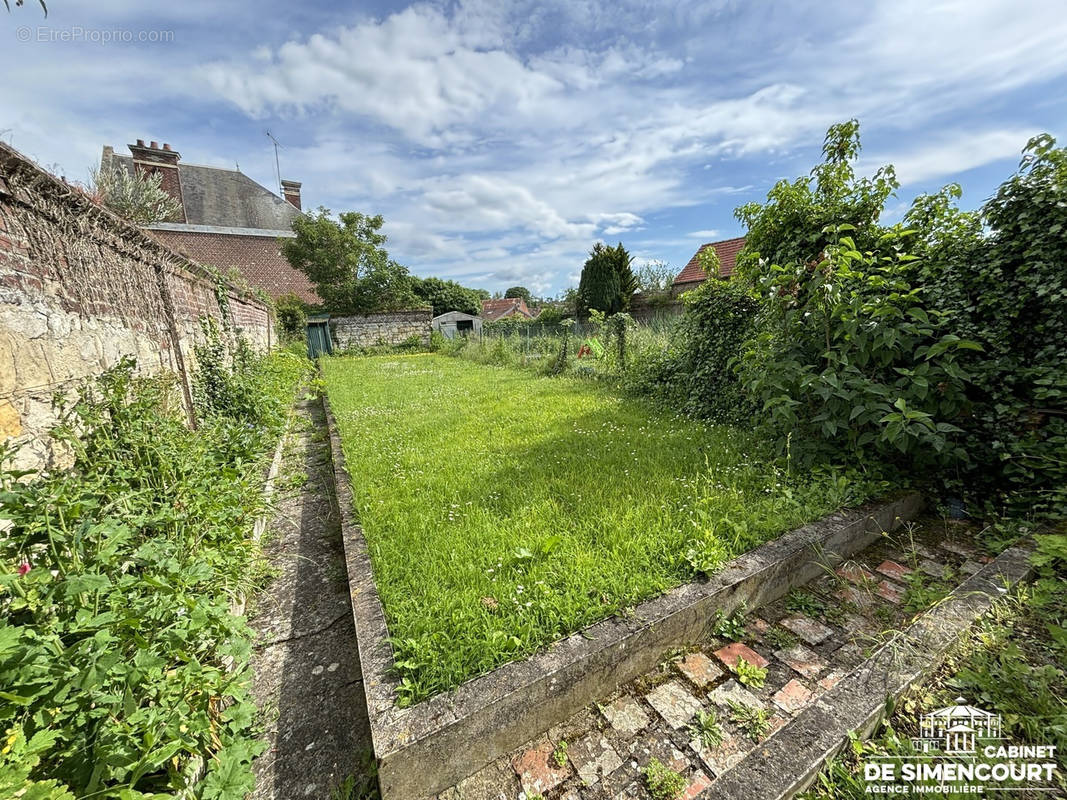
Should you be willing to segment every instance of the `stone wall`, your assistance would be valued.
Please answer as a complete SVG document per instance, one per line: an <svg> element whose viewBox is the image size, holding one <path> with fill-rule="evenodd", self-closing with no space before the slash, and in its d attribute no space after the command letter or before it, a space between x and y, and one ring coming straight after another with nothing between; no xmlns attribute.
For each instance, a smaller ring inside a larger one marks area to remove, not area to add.
<svg viewBox="0 0 1067 800"><path fill-rule="evenodd" d="M432 314L431 309L420 309L389 312L380 312L364 316L331 317L329 325L335 350L344 350L385 345L398 345L417 335L424 346L429 344Z"/></svg>
<svg viewBox="0 0 1067 800"><path fill-rule="evenodd" d="M56 456L47 433L55 421L51 399L116 364L124 356L133 356L141 373L172 370L180 376L187 408L190 400L190 372L194 367L193 345L200 334L199 318L207 315L221 322L226 304L232 326L261 351L271 346L271 317L267 306L229 286L218 284L210 271L172 251L142 231L95 204L82 191L55 178L12 149L0 143L0 440L20 445L13 462L18 468L37 469L51 464ZM219 297L224 290L228 303L220 304Z"/></svg>

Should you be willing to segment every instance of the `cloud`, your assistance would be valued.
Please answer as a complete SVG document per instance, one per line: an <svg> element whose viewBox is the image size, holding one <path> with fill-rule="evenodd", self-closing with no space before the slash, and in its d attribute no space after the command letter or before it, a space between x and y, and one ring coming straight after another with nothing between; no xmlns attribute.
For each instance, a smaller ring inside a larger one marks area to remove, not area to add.
<svg viewBox="0 0 1067 800"><path fill-rule="evenodd" d="M165 7L125 0L102 0L91 9L102 26L177 30L175 46L116 48L0 47L0 64L34 79L11 81L0 101L0 113L17 146L79 178L105 142L118 146L139 136L172 142L190 162L232 165L273 186L273 153L262 131L268 127L283 140L282 176L302 180L307 204L384 214L392 253L418 273L478 280L495 289L505 281L562 289L576 274L594 240L621 240L644 258L685 262L696 239L708 241L735 234L732 206L758 197L779 179L807 172L828 124L858 115L869 152L862 167L893 161L905 183L944 178L1015 155L1031 131L1067 123L1056 89L1067 74L1067 19L1058 0L1008 4L994 0L905 0L776 7L773 14L732 0L616 0L469 0L416 2L372 15L316 0L297 5L246 0L221 5L199 0ZM88 24L89 13L70 4L52 9L49 24Z"/></svg>
<svg viewBox="0 0 1067 800"><path fill-rule="evenodd" d="M956 132L952 137L943 137L916 148L863 159L857 164L857 171L861 174L870 174L883 164L892 164L902 185L921 183L930 179L956 175L998 161L1013 158L1017 161L1024 145L1037 132L1016 128L978 132Z"/></svg>

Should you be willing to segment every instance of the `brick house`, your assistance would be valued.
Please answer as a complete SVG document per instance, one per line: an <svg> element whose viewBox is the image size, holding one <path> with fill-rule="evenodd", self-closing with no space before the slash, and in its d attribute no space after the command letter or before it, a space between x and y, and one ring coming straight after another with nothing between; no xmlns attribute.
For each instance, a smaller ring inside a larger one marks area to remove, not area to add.
<svg viewBox="0 0 1067 800"><path fill-rule="evenodd" d="M262 290L272 297L292 292L312 305L320 301L307 277L291 266L280 253L278 237L293 237L292 222L301 212L301 183L282 180L284 199L237 170L191 164L180 163L180 154L165 143L161 147L154 141L147 144L141 139L128 146L131 156L118 155L111 146L103 147L101 169L118 168L162 175L161 187L178 200L182 208L179 219L144 226L155 238L195 260L222 269L237 268L249 284Z"/></svg>
<svg viewBox="0 0 1067 800"><path fill-rule="evenodd" d="M529 319L535 316L528 308L523 298L505 298L499 299L482 300L482 318L483 322L491 322L517 315Z"/></svg>
<svg viewBox="0 0 1067 800"><path fill-rule="evenodd" d="M744 246L746 237L738 237L721 241L703 244L674 279L672 287L672 294L676 297L682 293L695 288L707 280L707 276L700 264L700 254L711 247L718 256L720 263L718 278L727 279L733 275L735 269L737 256Z"/></svg>

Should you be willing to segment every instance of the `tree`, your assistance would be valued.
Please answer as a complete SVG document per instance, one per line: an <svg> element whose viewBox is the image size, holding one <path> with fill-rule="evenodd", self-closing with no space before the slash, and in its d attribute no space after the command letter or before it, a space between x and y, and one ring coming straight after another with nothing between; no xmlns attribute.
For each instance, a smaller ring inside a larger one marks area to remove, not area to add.
<svg viewBox="0 0 1067 800"><path fill-rule="evenodd" d="M654 295L670 292L676 272L666 263L660 260L653 260L639 267L636 274L637 290L644 295Z"/></svg>
<svg viewBox="0 0 1067 800"><path fill-rule="evenodd" d="M137 225L148 225L156 222L173 220L181 214L182 206L178 201L162 188L162 175L145 173L138 171L129 171L121 167L109 166L100 169L94 168L90 170L90 192L106 206L120 216Z"/></svg>
<svg viewBox="0 0 1067 800"><path fill-rule="evenodd" d="M637 288L637 280L631 268L632 258L620 242L614 247L598 242L593 247L583 267L578 289L578 315L586 319L590 310L602 311L608 316L629 309L631 299Z"/></svg>
<svg viewBox="0 0 1067 800"><path fill-rule="evenodd" d="M892 165L882 167L870 178L855 178L854 164L860 152L859 123L854 119L829 127L823 146L824 161L811 170L810 174L792 181L782 179L769 191L766 203L752 202L737 208L734 215L747 227L745 247L738 257L737 270L743 279L757 281L761 259L764 264L811 263L818 261L827 247L836 241L835 231L846 225L857 250L865 251L875 248L884 230L878 222L886 201L899 186Z"/></svg>
<svg viewBox="0 0 1067 800"><path fill-rule="evenodd" d="M383 221L381 215L369 216L356 212L339 213L339 222L332 219L328 209L320 207L316 214L299 216L292 222L296 237L281 240L282 253L293 267L304 272L315 286L326 307L335 312L366 313L417 306L422 303L412 290L412 280L407 269L391 259L383 246L388 239L380 231Z"/></svg>
<svg viewBox="0 0 1067 800"><path fill-rule="evenodd" d="M485 290L467 288L454 281L431 277L421 279L414 278L412 284L413 291L423 302L431 306L434 316L451 311L458 311L474 315L481 314L481 300L489 298L489 292Z"/></svg>
<svg viewBox="0 0 1067 800"><path fill-rule="evenodd" d="M507 289L504 294L504 298L519 298L523 299L527 306L531 306L533 302L531 294L528 289L522 286L515 286Z"/></svg>

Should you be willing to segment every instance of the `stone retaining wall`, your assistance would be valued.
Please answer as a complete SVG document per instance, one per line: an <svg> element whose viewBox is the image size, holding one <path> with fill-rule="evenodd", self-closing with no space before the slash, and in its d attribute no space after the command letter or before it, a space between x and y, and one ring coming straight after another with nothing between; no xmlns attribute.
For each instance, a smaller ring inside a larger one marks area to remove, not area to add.
<svg viewBox="0 0 1067 800"><path fill-rule="evenodd" d="M428 346L430 337L432 313L432 309L418 309L339 317L333 317L328 321L335 349L345 350L386 345L398 345L408 340L413 336L417 336L423 346Z"/></svg>
<svg viewBox="0 0 1067 800"><path fill-rule="evenodd" d="M224 319L219 297L228 297L229 322L260 351L270 347L272 334L268 306L226 284L219 284L208 269L172 251L141 230L94 203L84 192L55 178L11 148L0 143L0 440L21 445L12 463L19 468L39 469L57 457L47 434L56 420L51 398L115 365L123 356L135 357L139 371L150 373L170 369L181 377L187 407L190 399L189 373L201 316Z"/></svg>

